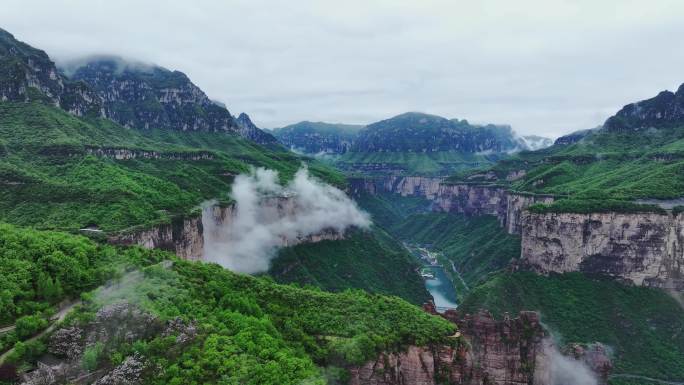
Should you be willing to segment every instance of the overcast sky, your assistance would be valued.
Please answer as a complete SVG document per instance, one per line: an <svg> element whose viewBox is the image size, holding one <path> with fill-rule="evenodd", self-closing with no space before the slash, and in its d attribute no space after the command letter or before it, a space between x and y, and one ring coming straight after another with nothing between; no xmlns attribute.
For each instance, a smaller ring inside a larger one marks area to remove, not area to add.
<svg viewBox="0 0 684 385"><path fill-rule="evenodd" d="M44 50L57 61L95 54L115 54L183 71L212 98L226 103L231 113L247 112L259 126L271 128L303 120L355 123L369 123L407 111L419 111L480 122L510 123L517 132L555 137L571 131L596 126L626 103L654 96L659 90L674 89L684 81L684 1L606 1L489 1L385 0L194 1L2 0L0 25L21 40Z"/></svg>

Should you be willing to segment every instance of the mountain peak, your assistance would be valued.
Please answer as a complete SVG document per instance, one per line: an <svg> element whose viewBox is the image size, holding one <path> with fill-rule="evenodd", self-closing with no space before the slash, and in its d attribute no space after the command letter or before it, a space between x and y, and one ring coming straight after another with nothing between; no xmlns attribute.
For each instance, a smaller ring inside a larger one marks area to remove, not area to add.
<svg viewBox="0 0 684 385"><path fill-rule="evenodd" d="M684 84L681 84L676 93L669 91L662 91L652 98L629 104L625 106L613 116L608 119L604 125L607 130L613 131L636 130L650 128L666 128L680 125L684 125Z"/></svg>

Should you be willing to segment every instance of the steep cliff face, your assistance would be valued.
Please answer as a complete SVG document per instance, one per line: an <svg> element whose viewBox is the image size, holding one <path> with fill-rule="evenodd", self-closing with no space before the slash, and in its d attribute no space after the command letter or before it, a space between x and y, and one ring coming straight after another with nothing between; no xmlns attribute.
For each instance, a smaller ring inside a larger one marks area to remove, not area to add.
<svg viewBox="0 0 684 385"><path fill-rule="evenodd" d="M680 290L684 290L684 215L649 213L597 213L587 214L555 213L539 214L526 212L523 216L521 262L524 266L540 273L581 271L616 277L640 285Z"/></svg>
<svg viewBox="0 0 684 385"><path fill-rule="evenodd" d="M497 217L501 225L511 234L519 234L521 230L522 216L525 209L534 203L552 203L554 198L549 195L537 195L513 193L501 187L467 184L445 184L443 178L418 177L396 177L383 178L350 178L350 189L352 194L358 194L362 192L371 194L392 193L404 196L421 196L433 202L432 209L436 211L453 212L471 216L492 215Z"/></svg>
<svg viewBox="0 0 684 385"><path fill-rule="evenodd" d="M470 316L460 317L455 311L449 311L444 316L459 326L460 341L453 346L409 347L405 352L381 354L377 359L357 368L352 368L350 385L407 385L412 384L431 385L444 383L470 385L490 384L495 385L532 384L549 384L547 376L548 359L545 342L545 333L540 323L538 314L533 312L521 312L518 318L507 318L501 321L495 321L489 313L483 312Z"/></svg>
<svg viewBox="0 0 684 385"><path fill-rule="evenodd" d="M173 252L178 256L182 258L195 260L200 259L203 254L204 242L202 218L198 215L185 218L178 218L173 220L172 223L159 225L152 228L118 234L109 237L109 242L114 244L129 245L138 245L147 248L157 248Z"/></svg>
<svg viewBox="0 0 684 385"><path fill-rule="evenodd" d="M0 29L0 101L40 101L50 103L78 116L90 114L97 116L103 116L102 104L99 96L83 83L71 81L59 73L55 65L44 51L32 47L15 39L13 35L6 31Z"/></svg>

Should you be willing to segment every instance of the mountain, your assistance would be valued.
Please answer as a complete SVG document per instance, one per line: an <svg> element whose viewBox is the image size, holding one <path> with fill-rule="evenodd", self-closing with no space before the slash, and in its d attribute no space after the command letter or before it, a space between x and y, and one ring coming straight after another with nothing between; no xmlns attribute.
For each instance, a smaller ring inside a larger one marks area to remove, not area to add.
<svg viewBox="0 0 684 385"><path fill-rule="evenodd" d="M678 127L684 125L684 84L682 84L676 92L667 91L663 91L653 98L629 104L625 106L613 116L608 119L605 124L606 129L612 131L638 130L652 128Z"/></svg>
<svg viewBox="0 0 684 385"><path fill-rule="evenodd" d="M626 105L600 127L576 132L557 139L554 146L535 152L523 152L488 169L466 172L454 177L453 181L466 180L473 182L492 183L505 185L515 190L533 193L557 194L569 197L561 204L579 211L578 205L593 206L607 206L612 201L632 201L638 199L677 199L684 195L684 118L681 105L684 87L679 87L678 93L662 92L652 99Z"/></svg>
<svg viewBox="0 0 684 385"><path fill-rule="evenodd" d="M236 132L242 136L262 144L269 144L275 142L274 138L258 129L248 118L237 121L224 106L213 101L182 72L169 70L159 66L125 61L118 57L105 57L93 58L68 65L66 71L75 80L84 82L93 88L102 100L106 116L126 127L141 129L160 128L183 131Z"/></svg>
<svg viewBox="0 0 684 385"><path fill-rule="evenodd" d="M337 124L303 121L298 123L283 127L274 129L273 134L280 142L293 150L307 154L343 154L349 151L359 132L365 126L359 125Z"/></svg>
<svg viewBox="0 0 684 385"><path fill-rule="evenodd" d="M57 106L77 116L91 115L96 116L104 116L101 99L83 82L73 81L60 74L55 65L44 51L32 47L15 39L13 35L0 28L0 101L40 101Z"/></svg>
<svg viewBox="0 0 684 385"><path fill-rule="evenodd" d="M413 112L409 112L365 126L307 122L302 122L274 130L274 134L281 143L299 152L310 155L326 154L332 156L327 159L341 169L353 174L380 175L384 173L408 175L446 175L458 171L485 166L514 152L547 147L553 143L550 139L534 136L518 137L508 125L471 125L466 120L448 119L439 116Z"/></svg>
<svg viewBox="0 0 684 385"><path fill-rule="evenodd" d="M466 120L448 119L439 116L413 112L409 112L378 122L369 125L361 131L351 151L360 152L425 152L454 151L466 153L491 152L503 152L515 150L518 146L510 126L499 126L495 125L477 126L470 125Z"/></svg>
<svg viewBox="0 0 684 385"><path fill-rule="evenodd" d="M272 135L264 131L259 128L252 122L250 117L246 113L242 112L236 119L235 121L237 125L239 134L243 137L247 138L257 143L268 145L277 144L277 139Z"/></svg>
<svg viewBox="0 0 684 385"><path fill-rule="evenodd" d="M117 244L137 244L171 250L186 258L201 258L204 240L201 205L214 199L231 205L229 193L236 176L259 166L279 173L281 184L290 181L303 163L318 181L344 188L346 181L340 173L312 159L299 156L278 145L259 145L248 138L274 143L272 136L257 129L247 114L232 118L226 109L212 102L182 74L153 67L114 70L112 61L101 61L74 69L81 79L97 80L91 101L106 101L99 107L103 112L79 116L60 107L67 90L59 84L71 84L69 79L59 74L45 53L10 39L24 53L18 56L14 50L2 51L0 62L22 70L11 72L0 64L0 73L18 77L2 84L5 96L0 103L0 221L34 228L86 233ZM313 284L333 290L356 288L402 296L415 303L422 303L428 296L415 269L416 264L397 242L388 242L372 231L368 234L334 241L332 246L342 257L326 270L309 268L303 276L280 271L272 273L284 281ZM293 252L299 265L308 267L325 256L307 251L303 256ZM50 68L56 79L20 83L30 74L39 73ZM227 131L208 124L206 111L212 111L231 127ZM367 258L372 258L376 268L363 270L359 268ZM359 236L368 247L369 253L358 254ZM140 129L126 128L107 116L116 117ZM89 91L91 86L79 80L76 84ZM9 93L22 83L21 93ZM181 129L189 121L196 129ZM336 274L342 270L346 279L340 281ZM36 57L43 61L39 68Z"/></svg>

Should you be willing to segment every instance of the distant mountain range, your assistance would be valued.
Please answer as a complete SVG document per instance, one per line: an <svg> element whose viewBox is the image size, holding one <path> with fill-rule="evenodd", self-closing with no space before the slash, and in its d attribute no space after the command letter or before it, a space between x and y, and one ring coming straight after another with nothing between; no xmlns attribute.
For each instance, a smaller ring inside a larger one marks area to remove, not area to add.
<svg viewBox="0 0 684 385"><path fill-rule="evenodd" d="M273 130L274 134L279 141L290 148L309 154L325 153L330 154L343 154L349 152L429 152L452 151L467 153L500 153L524 150L535 150L553 145L552 139L535 136L517 136L509 125L472 125L467 120L449 119L434 115L416 112L409 112L365 126L305 121Z"/></svg>
<svg viewBox="0 0 684 385"><path fill-rule="evenodd" d="M302 122L274 130L273 133L280 142L295 151L310 155L332 157L337 166L351 172L372 173L447 175L455 171L487 165L512 153L524 150L535 150L547 147L554 143L551 139L535 136L518 136L509 125L474 125L465 120L453 119L417 112L409 112L365 126L314 122Z"/></svg>

